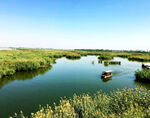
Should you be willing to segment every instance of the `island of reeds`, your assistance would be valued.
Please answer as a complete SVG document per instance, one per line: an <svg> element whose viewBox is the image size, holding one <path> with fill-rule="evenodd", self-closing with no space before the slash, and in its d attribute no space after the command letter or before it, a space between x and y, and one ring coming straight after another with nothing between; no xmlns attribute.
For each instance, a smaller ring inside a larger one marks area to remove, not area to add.
<svg viewBox="0 0 150 118"><path fill-rule="evenodd" d="M150 83L150 69L141 69L143 70L138 70L135 72L136 80L137 81L142 82L146 82Z"/></svg>

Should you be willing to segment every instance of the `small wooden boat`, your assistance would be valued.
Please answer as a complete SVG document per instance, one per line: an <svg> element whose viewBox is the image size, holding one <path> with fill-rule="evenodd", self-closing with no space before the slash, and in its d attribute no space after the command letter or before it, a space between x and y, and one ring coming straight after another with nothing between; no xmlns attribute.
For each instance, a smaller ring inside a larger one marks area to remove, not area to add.
<svg viewBox="0 0 150 118"><path fill-rule="evenodd" d="M104 71L101 76L103 78L108 78L112 77L112 71L110 70L106 71Z"/></svg>
<svg viewBox="0 0 150 118"><path fill-rule="evenodd" d="M142 68L150 69L150 63L143 63L142 66Z"/></svg>

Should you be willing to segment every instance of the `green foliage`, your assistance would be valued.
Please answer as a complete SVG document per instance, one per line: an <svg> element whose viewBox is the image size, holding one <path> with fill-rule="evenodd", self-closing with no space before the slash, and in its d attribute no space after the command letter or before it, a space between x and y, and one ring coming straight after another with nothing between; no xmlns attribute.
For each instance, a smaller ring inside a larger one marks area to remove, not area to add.
<svg viewBox="0 0 150 118"><path fill-rule="evenodd" d="M81 55L76 53L71 52L67 52L65 55L66 58L71 59L80 59L81 57Z"/></svg>
<svg viewBox="0 0 150 118"><path fill-rule="evenodd" d="M149 52L141 51L128 51L122 50L118 51L114 50L106 50L98 49L94 50L88 49L81 49L77 50L77 48L74 52L78 53L83 56L92 55L100 55L99 58L99 59L104 60L110 60L114 58L112 57L118 57L127 58L131 61L135 61L146 62L150 61L150 54Z"/></svg>
<svg viewBox="0 0 150 118"><path fill-rule="evenodd" d="M137 81L146 82L150 82L150 70L146 69L141 69L143 70L137 70L135 73L136 79Z"/></svg>
<svg viewBox="0 0 150 118"><path fill-rule="evenodd" d="M128 59L132 61L136 61L145 62L149 62L150 60L150 55L144 54L146 55L141 54L137 54L139 55L130 56Z"/></svg>
<svg viewBox="0 0 150 118"><path fill-rule="evenodd" d="M52 64L56 62L54 61L58 58L65 57L71 59L75 59L80 58L80 54L74 53L72 51L58 50L43 50L27 49L24 49L20 50L16 50L4 51L0 51L0 78L5 77L3 76L8 76L12 75L16 72L21 71L26 71L35 70L41 68L50 67L51 65Z"/></svg>
<svg viewBox="0 0 150 118"><path fill-rule="evenodd" d="M100 55L98 58L98 59L103 60L110 60L114 58L113 56L109 55Z"/></svg>
<svg viewBox="0 0 150 118"><path fill-rule="evenodd" d="M119 61L104 61L104 65L120 65L122 63Z"/></svg>
<svg viewBox="0 0 150 118"><path fill-rule="evenodd" d="M65 57L69 59L79 59L82 57L80 56L95 55L99 55L98 59L101 60L110 60L114 58L112 57L124 57L129 59L130 60L146 61L150 61L150 54L147 52L135 51L137 52L131 51L116 51L100 50L90 51L92 50L86 51L88 50L51 50L33 49L22 49L18 50L12 50L6 51L8 50L2 51L0 51L0 78L4 77L5 76L13 75L15 72L20 71L28 71L37 69L42 68L48 67L53 63L55 63L55 60L58 58ZM106 63L105 61L105 65L113 64L118 64L115 62L109 62L109 64ZM101 62L100 60L99 62Z"/></svg>
<svg viewBox="0 0 150 118"><path fill-rule="evenodd" d="M48 105L44 107L40 108L40 110L35 113L31 113L31 118L130 118L128 117L135 118L133 117L140 118L146 118L150 117L150 91L140 88L139 90L138 88L132 89L128 89L118 90L113 92L112 91L110 95L104 93L98 92L93 96L93 97L87 94L81 95L80 96L74 95L73 98L60 100L60 104L53 109ZM22 111L20 115L14 114L16 115L12 118L27 118L23 115Z"/></svg>

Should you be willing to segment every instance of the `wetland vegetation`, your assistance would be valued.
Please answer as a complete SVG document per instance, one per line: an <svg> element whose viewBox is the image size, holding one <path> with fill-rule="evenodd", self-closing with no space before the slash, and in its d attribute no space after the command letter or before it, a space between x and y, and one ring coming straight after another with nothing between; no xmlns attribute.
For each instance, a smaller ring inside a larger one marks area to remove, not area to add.
<svg viewBox="0 0 150 118"><path fill-rule="evenodd" d="M111 60L115 57L122 57L127 58L132 61L140 61L145 62L150 61L150 54L149 52L129 51L130 52L122 51L117 51L99 50L76 50L48 50L24 49L20 49L18 50L4 51L0 51L0 78L4 77L2 76L7 76L12 75L16 72L21 71L28 71L37 69L47 67L54 63L57 58L65 57L69 59L80 59L82 55L83 56L92 55L97 55L99 60ZM109 62L109 64L116 64L116 62Z"/></svg>
<svg viewBox="0 0 150 118"><path fill-rule="evenodd" d="M150 82L150 70L148 69L141 69L143 70L138 70L135 72L136 80L136 81L145 82Z"/></svg>
<svg viewBox="0 0 150 118"><path fill-rule="evenodd" d="M81 96L74 95L73 98L67 99L65 98L60 100L60 101L59 105L54 105L56 106L52 107L48 105L40 108L40 110L35 113L31 113L31 118L80 118L127 118L131 117L142 118L146 118L150 117L150 91L140 88L139 90L138 88L132 89L128 88L130 89L126 89L114 91L109 94L103 93L101 91L96 93L93 97L87 94L79 95ZM19 115L15 114L15 116L10 118L25 118L27 117L23 115L22 111Z"/></svg>
<svg viewBox="0 0 150 118"><path fill-rule="evenodd" d="M51 64L55 63L55 60L58 58L65 57L71 59L76 59L80 58L80 55L76 53L74 53L70 51L46 50L36 50L26 49L22 49L20 50L2 51L0 51L0 78L5 77L3 76L8 76L12 75L17 72L22 71L28 71L35 70L41 68L43 68L51 66Z"/></svg>
<svg viewBox="0 0 150 118"><path fill-rule="evenodd" d="M121 62L119 61L104 61L104 65L108 65L106 66L111 65L121 65Z"/></svg>
<svg viewBox="0 0 150 118"><path fill-rule="evenodd" d="M130 61L139 61L138 65L138 69L142 63L141 62L146 62L150 61L150 52L132 51L121 51L99 50L55 50L33 49L20 49L18 50L8 50L0 51L0 88L12 81L17 80L25 80L34 78L38 75L46 72L52 68L53 64L55 64L57 59L65 57L70 60L79 59L83 57L91 55L96 57L97 60L91 60L93 67L99 68L96 62L100 65L104 62L104 65L122 65L122 62L119 60L113 60L117 57L120 57ZM103 93L99 92L93 96L88 94L75 95L69 99L62 99L59 104L60 105L55 105L50 107L49 105L41 108L38 112L31 113L31 117L35 118L42 117L42 118L47 117L53 117L51 118L60 117L77 117L81 118L92 117L116 117L120 118L121 117L150 117L150 101L149 85L145 87L149 89L127 89L115 91L110 94ZM150 83L150 71L144 69L142 70L134 70L136 79L139 82L134 82L141 87L142 82ZM130 72L131 67L127 73L120 76L124 79L118 81L127 81L123 78L129 77L133 74L130 74L130 76L125 75ZM20 113L22 114L15 115L14 118L24 118L24 113ZM113 78L110 80L101 80L105 83L109 83ZM89 78L89 82L96 81L94 86L96 86L97 80L91 80ZM76 71L73 68L70 78ZM85 74L90 77L89 69ZM118 73L122 71L115 68L114 67L114 71L116 69ZM102 67L103 70L110 67ZM78 67L82 68L81 62ZM84 65L86 67L83 69L88 69L89 67ZM118 80L112 80L117 83ZM63 66L65 69L66 62ZM71 71L70 67L67 72ZM74 66L71 67L77 69ZM122 67L122 68L127 70L126 68ZM113 73L115 77L116 73ZM94 71L90 70L94 73L95 69ZM81 73L81 77L83 76ZM83 85L81 81L83 87L85 80ZM24 75L24 77L21 76ZM130 62L133 63L135 62ZM63 80L58 80L61 81ZM51 86L53 85L48 85Z"/></svg>

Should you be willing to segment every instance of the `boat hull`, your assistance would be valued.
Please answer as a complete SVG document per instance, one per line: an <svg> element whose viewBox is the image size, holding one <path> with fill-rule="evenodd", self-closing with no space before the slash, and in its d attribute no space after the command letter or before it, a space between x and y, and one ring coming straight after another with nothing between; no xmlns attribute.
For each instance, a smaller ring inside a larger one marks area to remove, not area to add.
<svg viewBox="0 0 150 118"><path fill-rule="evenodd" d="M105 79L105 78L109 78L113 76L111 75L102 75L101 77Z"/></svg>

